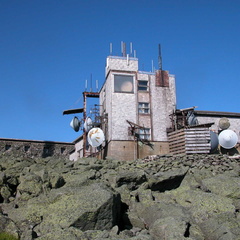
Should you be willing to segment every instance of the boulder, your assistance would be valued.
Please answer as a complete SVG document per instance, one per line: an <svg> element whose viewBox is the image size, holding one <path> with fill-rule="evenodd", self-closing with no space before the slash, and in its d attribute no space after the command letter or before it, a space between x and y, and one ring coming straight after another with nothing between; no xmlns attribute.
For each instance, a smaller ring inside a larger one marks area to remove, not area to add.
<svg viewBox="0 0 240 240"><path fill-rule="evenodd" d="M21 227L21 223L27 221L34 227L34 232L36 232L37 236L43 236L50 232L55 228L68 229L70 226L84 231L89 230L99 230L110 229L119 222L120 205L120 197L110 189L103 184L93 183L93 184L80 187L63 187L58 189L54 189L47 195L42 194L41 197L29 199L27 205L23 205L9 211L9 216Z"/></svg>
<svg viewBox="0 0 240 240"><path fill-rule="evenodd" d="M185 176L188 170L188 168L182 168L174 170L165 172L159 172L155 174L152 176L148 176L148 181L149 187L152 191L156 191L163 192L174 189L179 187Z"/></svg>
<svg viewBox="0 0 240 240"><path fill-rule="evenodd" d="M11 219L6 216L4 216L1 212L0 214L0 232L6 232L16 237L17 239L19 236L19 230L16 225Z"/></svg>
<svg viewBox="0 0 240 240"><path fill-rule="evenodd" d="M189 232L188 227L189 229L189 223L188 223L181 218L175 217L168 217L164 218L161 218L154 222L154 223L150 230L150 233L154 240L166 239L169 240L182 240L189 239Z"/></svg>
<svg viewBox="0 0 240 240"><path fill-rule="evenodd" d="M203 189L207 189L207 191L223 196L227 197L232 198L240 199L240 180L239 176L233 175L221 174L219 175L211 178L203 179L202 181L202 185Z"/></svg>
<svg viewBox="0 0 240 240"><path fill-rule="evenodd" d="M202 231L207 237L208 235L208 239L215 240L221 239L226 240L239 240L240 238L240 223L239 219L236 219L233 213L225 213L217 216L215 216L205 221L200 224Z"/></svg>
<svg viewBox="0 0 240 240"><path fill-rule="evenodd" d="M145 171L139 170L141 171L137 170L139 171L131 171L119 172L117 178L116 177L115 187L119 187L123 185L127 185L127 186L130 190L134 190L140 185L144 182L146 181L146 176L144 172Z"/></svg>
<svg viewBox="0 0 240 240"><path fill-rule="evenodd" d="M236 240L240 239L239 225L240 213L239 176L240 168L239 159L231 159L227 156L219 155L155 155L148 158L125 162L111 159L103 160L92 158L84 158L72 163L67 159L53 157L29 159L25 158L0 156L0 231L6 231L14 234L18 233L22 240L42 239L47 240L63 239L74 240L127 240L131 239L136 240L170 239L215 240Z"/></svg>
<svg viewBox="0 0 240 240"><path fill-rule="evenodd" d="M188 209L188 210L196 223L200 223L205 221L211 217L213 216L217 216L218 214L227 213L229 212L234 213L235 211L235 206L233 205L233 201L229 198L217 195L213 193L205 192L198 190L192 190L179 188L179 189L171 191L172 192L168 193L178 204Z"/></svg>
<svg viewBox="0 0 240 240"><path fill-rule="evenodd" d="M19 180L20 182L20 183L17 188L17 190L20 194L21 199L26 200L30 199L30 198L39 196L39 194L43 192L43 182L40 176L37 175L32 173L29 173L25 175L21 175Z"/></svg>

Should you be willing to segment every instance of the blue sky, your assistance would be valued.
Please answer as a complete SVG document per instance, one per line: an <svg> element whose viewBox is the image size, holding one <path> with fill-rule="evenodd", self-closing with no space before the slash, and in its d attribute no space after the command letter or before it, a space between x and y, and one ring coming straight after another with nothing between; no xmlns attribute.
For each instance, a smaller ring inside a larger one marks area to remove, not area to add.
<svg viewBox="0 0 240 240"><path fill-rule="evenodd" d="M122 41L127 43L127 52L131 41L139 59L139 70L151 71L152 61L157 69L158 49L158 43L162 46L163 69L168 71L176 76L177 98L177 108L184 108L198 105L198 110L239 112L240 70L240 1L236 0L106 0L4 0L0 0L0 138L9 138L71 142L78 137L79 133L74 132L69 125L73 115L62 115L63 110L83 107L82 93L85 88L85 79L89 81L92 73L93 89L97 79L100 87L104 81L105 62L109 52L109 44L113 43L113 55L120 55Z"/></svg>

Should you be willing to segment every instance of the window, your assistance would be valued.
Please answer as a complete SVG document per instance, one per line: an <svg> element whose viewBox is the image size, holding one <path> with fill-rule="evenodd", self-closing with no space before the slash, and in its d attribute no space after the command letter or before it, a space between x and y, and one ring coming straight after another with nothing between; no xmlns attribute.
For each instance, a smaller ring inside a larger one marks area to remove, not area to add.
<svg viewBox="0 0 240 240"><path fill-rule="evenodd" d="M25 145L24 147L24 151L27 152L29 151L30 147L29 145Z"/></svg>
<svg viewBox="0 0 240 240"><path fill-rule="evenodd" d="M141 91L148 91L148 81L144 80L139 80L138 83L138 90Z"/></svg>
<svg viewBox="0 0 240 240"><path fill-rule="evenodd" d="M144 129L139 129L139 138L143 140L150 140L150 128L142 128Z"/></svg>
<svg viewBox="0 0 240 240"><path fill-rule="evenodd" d="M114 75L114 92L120 92L133 93L133 76L123 75Z"/></svg>
<svg viewBox="0 0 240 240"><path fill-rule="evenodd" d="M10 149L11 147L11 145L7 144L6 143L5 148L6 151Z"/></svg>
<svg viewBox="0 0 240 240"><path fill-rule="evenodd" d="M149 103L146 103L140 102L138 106L138 112L141 114L149 114L150 112Z"/></svg>
<svg viewBox="0 0 240 240"><path fill-rule="evenodd" d="M65 152L66 148L65 147L61 147L61 154L63 154Z"/></svg>

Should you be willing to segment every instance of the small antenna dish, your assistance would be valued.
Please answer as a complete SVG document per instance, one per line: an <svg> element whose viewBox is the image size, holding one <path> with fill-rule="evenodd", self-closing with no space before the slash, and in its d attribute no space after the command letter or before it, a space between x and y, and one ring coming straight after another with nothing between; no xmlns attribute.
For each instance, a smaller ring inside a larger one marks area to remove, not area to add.
<svg viewBox="0 0 240 240"><path fill-rule="evenodd" d="M210 153L213 153L217 150L219 143L218 135L214 132L212 131L210 131L210 142L211 146Z"/></svg>
<svg viewBox="0 0 240 240"><path fill-rule="evenodd" d="M88 140L89 144L93 147L97 147L101 145L105 140L105 137L103 131L99 128L92 128L88 133Z"/></svg>
<svg viewBox="0 0 240 240"><path fill-rule="evenodd" d="M74 130L74 131L78 132L80 127L81 123L77 117L75 116L70 123L70 125Z"/></svg>
<svg viewBox="0 0 240 240"><path fill-rule="evenodd" d="M228 129L229 130L223 130L219 135L219 143L222 147L226 149L230 149L234 147L237 144L238 138L237 134L233 131Z"/></svg>
<svg viewBox="0 0 240 240"><path fill-rule="evenodd" d="M229 119L224 117L225 118L221 118L219 121L219 125L218 123L219 127L220 128L222 128L220 129L225 130L229 128L230 126L230 124Z"/></svg>
<svg viewBox="0 0 240 240"><path fill-rule="evenodd" d="M187 121L189 126L194 126L198 125L198 121L194 113L192 112L194 111L190 111L189 113L188 111L187 117Z"/></svg>
<svg viewBox="0 0 240 240"><path fill-rule="evenodd" d="M93 126L92 119L89 117L87 117L84 123L84 128L86 132L90 132L89 131Z"/></svg>

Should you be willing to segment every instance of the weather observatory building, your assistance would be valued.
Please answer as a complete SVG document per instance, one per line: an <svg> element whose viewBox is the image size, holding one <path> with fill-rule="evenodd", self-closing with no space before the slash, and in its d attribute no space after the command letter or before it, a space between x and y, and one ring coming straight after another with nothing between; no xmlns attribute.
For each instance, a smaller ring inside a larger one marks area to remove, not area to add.
<svg viewBox="0 0 240 240"><path fill-rule="evenodd" d="M105 77L105 81L99 93L100 105L100 115L105 117L105 121L102 121L102 128L105 134L106 142L104 149L104 155L108 157L126 160L130 160L138 158L142 158L148 155L169 153L167 132L166 129L171 128L172 124L169 115L175 111L176 104L175 77L168 72L161 69L155 71L149 72L140 71L138 61L136 57L123 51L122 56L108 56L106 62Z"/></svg>
<svg viewBox="0 0 240 240"><path fill-rule="evenodd" d="M79 125L84 125L83 130L83 135L74 141L75 146L75 150L70 156L70 160L76 160L81 157L96 156L103 158L126 160L142 159L150 155L171 154L179 154L212 153L219 150L223 153L224 152L238 151L240 145L239 141L240 113L219 112L205 111L196 111L194 107L180 109L176 109L176 95L175 76L162 69L161 50L159 44L158 70L153 69L149 72L139 70L139 63L135 53L126 54L126 44L122 42L122 52L121 56L113 56L110 48L110 56L106 57L105 80L99 92L83 92L84 100L84 108L76 110L83 113L82 123L75 118L72 121L74 130L79 129ZM86 97L95 97L99 98L98 120L92 120L87 116L86 105ZM72 113L76 111L68 110L66 112Z"/></svg>

